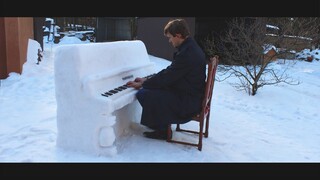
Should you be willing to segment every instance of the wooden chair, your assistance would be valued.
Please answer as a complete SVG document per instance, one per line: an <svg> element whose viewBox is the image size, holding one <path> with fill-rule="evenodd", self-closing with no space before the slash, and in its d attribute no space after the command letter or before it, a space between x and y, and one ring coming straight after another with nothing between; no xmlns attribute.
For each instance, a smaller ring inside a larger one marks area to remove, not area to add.
<svg viewBox="0 0 320 180"><path fill-rule="evenodd" d="M199 129L198 131L192 130L182 129L178 123L176 126L176 131L198 134L198 143L194 143L183 141L175 140L168 137L172 137L171 124L168 127L167 134L168 132L168 136L167 142L183 144L186 145L197 146L199 151L203 150L202 149L202 142L203 136L207 138L209 134L209 128L210 108L211 102L213 89L214 87L215 76L219 60L219 56L215 56L211 58L210 57L210 62L208 64L208 68L207 77L206 81L205 94L202 105L202 109L200 113L190 119L199 123ZM205 130L203 133L203 129L205 123Z"/></svg>

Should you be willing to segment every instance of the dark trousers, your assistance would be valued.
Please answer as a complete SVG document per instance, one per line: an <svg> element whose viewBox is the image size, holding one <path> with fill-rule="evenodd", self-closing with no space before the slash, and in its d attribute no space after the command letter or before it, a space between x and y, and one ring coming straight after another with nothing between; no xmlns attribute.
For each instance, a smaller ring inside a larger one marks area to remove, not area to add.
<svg viewBox="0 0 320 180"><path fill-rule="evenodd" d="M169 124L178 124L176 123L182 124L190 121L189 114L188 108L185 104L189 104L181 100L182 98L177 94L169 90L159 89L146 89L142 88L137 92L136 96L138 100L142 107L141 124L155 130L165 130ZM194 104L195 104L195 101L190 101Z"/></svg>

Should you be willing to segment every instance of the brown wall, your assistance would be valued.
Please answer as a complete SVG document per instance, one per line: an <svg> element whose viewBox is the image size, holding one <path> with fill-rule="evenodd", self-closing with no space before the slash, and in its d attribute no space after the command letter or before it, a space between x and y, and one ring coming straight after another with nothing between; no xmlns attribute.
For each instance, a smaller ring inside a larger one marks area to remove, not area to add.
<svg viewBox="0 0 320 180"><path fill-rule="evenodd" d="M270 61L271 60L276 60L277 58L276 54L278 53L273 49L270 50L263 56L264 60Z"/></svg>
<svg viewBox="0 0 320 180"><path fill-rule="evenodd" d="M6 54L6 48L5 33L4 18L0 18L0 79L6 78L8 73L7 72Z"/></svg>
<svg viewBox="0 0 320 180"><path fill-rule="evenodd" d="M19 43L18 24L18 19L16 18L5 18L5 22L6 42L6 51L7 55L6 57L7 65L7 69L8 73L12 72L16 72L20 73L21 69L20 64L20 56Z"/></svg>
<svg viewBox="0 0 320 180"><path fill-rule="evenodd" d="M27 53L28 43L29 39L34 39L34 27L33 18L20 18L18 19L19 31L19 37L20 61L20 66L22 71L22 65L26 62L27 58Z"/></svg>
<svg viewBox="0 0 320 180"><path fill-rule="evenodd" d="M21 73L23 65L26 60L27 56L27 48L29 39L34 39L33 28L33 18L27 18L25 17L21 18L13 17L3 18L4 22L4 27L2 27L5 33L4 38L0 38L0 44L5 46L5 57L1 56L1 65L4 64L6 65L6 73L3 75L2 73L0 78L6 78L10 72L14 72ZM1 24L0 27L1 29Z"/></svg>
<svg viewBox="0 0 320 180"><path fill-rule="evenodd" d="M170 60L173 60L173 54L175 50L175 48L169 43L168 38L164 36L163 31L164 27L168 22L169 20L177 18L175 17L140 17L142 18L138 18L137 25L137 38L145 43L148 53L149 54L158 57ZM194 36L195 28L195 18L189 17L185 18L184 19L188 22L189 28L190 26L191 35Z"/></svg>

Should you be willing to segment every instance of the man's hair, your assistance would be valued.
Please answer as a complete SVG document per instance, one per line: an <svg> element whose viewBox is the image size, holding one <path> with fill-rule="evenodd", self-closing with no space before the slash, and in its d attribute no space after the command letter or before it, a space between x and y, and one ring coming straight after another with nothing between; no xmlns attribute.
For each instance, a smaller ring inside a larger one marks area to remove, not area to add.
<svg viewBox="0 0 320 180"><path fill-rule="evenodd" d="M168 22L166 26L164 28L164 35L168 34L169 33L173 36L174 36L175 38L176 34L181 34L182 38L185 38L190 35L189 27L187 23L184 19L176 19Z"/></svg>

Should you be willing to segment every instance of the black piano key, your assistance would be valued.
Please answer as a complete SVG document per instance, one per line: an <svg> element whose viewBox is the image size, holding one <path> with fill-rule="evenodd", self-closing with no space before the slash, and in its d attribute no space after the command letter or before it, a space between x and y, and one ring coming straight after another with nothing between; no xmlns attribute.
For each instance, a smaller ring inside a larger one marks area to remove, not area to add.
<svg viewBox="0 0 320 180"><path fill-rule="evenodd" d="M100 94L103 96L109 97L108 96L110 95L104 94Z"/></svg>
<svg viewBox="0 0 320 180"><path fill-rule="evenodd" d="M120 89L124 90L128 88L124 86L120 86L119 89Z"/></svg>
<svg viewBox="0 0 320 180"><path fill-rule="evenodd" d="M120 91L124 90L119 87L117 88L113 89L115 90Z"/></svg>
<svg viewBox="0 0 320 180"><path fill-rule="evenodd" d="M103 94L111 96L112 95L114 94L107 92L106 92Z"/></svg>
<svg viewBox="0 0 320 180"><path fill-rule="evenodd" d="M115 94L119 92L115 90L110 90L109 92Z"/></svg>

